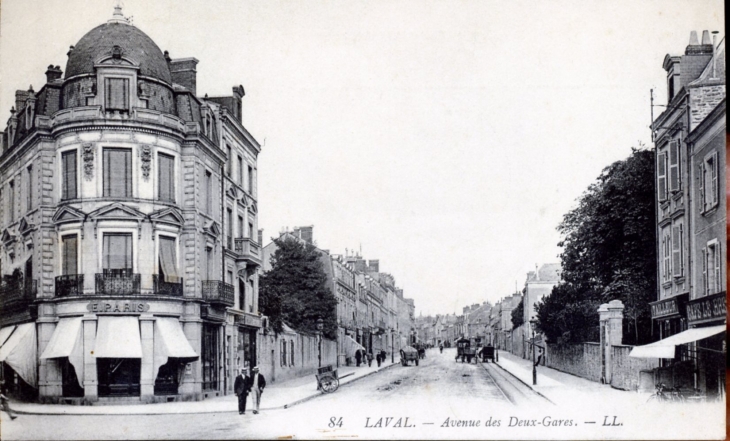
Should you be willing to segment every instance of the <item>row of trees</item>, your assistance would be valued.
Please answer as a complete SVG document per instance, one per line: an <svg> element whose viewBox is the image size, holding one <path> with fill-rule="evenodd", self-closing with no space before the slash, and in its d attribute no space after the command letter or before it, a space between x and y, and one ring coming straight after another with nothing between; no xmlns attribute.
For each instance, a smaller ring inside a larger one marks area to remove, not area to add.
<svg viewBox="0 0 730 441"><path fill-rule="evenodd" d="M296 330L311 333L317 332L317 321L322 318L323 326L323 337L337 339L337 318L336 314L337 300L327 285L327 277L320 259L320 254L313 245L292 238L282 237L273 240L277 248L271 258L272 269L261 276L259 294L259 310L269 318L273 330L277 333L282 332L284 323Z"/></svg>
<svg viewBox="0 0 730 441"><path fill-rule="evenodd" d="M561 243L562 281L536 307L538 326L550 343L571 343L598 340L599 324L597 309L601 304L617 298L624 303L624 343L639 344L648 342L651 336L651 318L649 302L656 300L657 276L656 243L655 238L654 151L633 148L631 156L605 168L597 179L580 198L577 207L566 214L558 229L563 237Z"/></svg>

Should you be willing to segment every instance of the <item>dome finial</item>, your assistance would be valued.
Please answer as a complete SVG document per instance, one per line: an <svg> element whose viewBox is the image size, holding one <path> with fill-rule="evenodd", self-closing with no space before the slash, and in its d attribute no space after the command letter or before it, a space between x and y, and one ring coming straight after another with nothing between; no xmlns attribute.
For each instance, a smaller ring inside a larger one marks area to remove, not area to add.
<svg viewBox="0 0 730 441"><path fill-rule="evenodd" d="M128 20L123 16L122 11L122 4L121 0L116 0L116 3L114 9L113 17L109 20L108 19L108 23L121 23L128 24Z"/></svg>

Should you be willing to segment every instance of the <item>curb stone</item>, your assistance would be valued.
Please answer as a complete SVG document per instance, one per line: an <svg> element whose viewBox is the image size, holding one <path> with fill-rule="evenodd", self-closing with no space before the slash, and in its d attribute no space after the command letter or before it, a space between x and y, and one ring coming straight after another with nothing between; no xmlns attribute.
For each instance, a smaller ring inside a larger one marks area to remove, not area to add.
<svg viewBox="0 0 730 441"><path fill-rule="evenodd" d="M524 385L528 387L537 394L552 404L555 405L555 403L542 393L537 390L529 384L525 382L514 374L500 365L497 361L493 363L497 366L503 371L507 373L514 378ZM479 364L483 366L483 362L478 362Z"/></svg>

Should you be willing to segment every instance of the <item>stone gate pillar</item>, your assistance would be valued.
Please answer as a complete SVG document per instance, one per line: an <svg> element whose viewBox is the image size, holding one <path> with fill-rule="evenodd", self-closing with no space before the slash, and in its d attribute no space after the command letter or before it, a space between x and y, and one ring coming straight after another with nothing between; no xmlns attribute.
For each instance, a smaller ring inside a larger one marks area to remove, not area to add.
<svg viewBox="0 0 730 441"><path fill-rule="evenodd" d="M601 374L601 381L610 385L612 373L611 367L612 359L611 361L612 345L622 345L622 327L624 304L619 300L613 300L606 304L602 304L598 309L600 326L600 348Z"/></svg>

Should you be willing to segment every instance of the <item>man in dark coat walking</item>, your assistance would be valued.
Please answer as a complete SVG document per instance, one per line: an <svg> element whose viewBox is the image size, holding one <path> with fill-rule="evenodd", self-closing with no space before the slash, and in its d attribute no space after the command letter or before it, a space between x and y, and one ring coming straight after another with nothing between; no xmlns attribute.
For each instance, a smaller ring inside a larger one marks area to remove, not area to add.
<svg viewBox="0 0 730 441"><path fill-rule="evenodd" d="M356 366L359 367L360 367L362 359L362 354L360 350L357 350L355 355L356 361Z"/></svg>
<svg viewBox="0 0 730 441"><path fill-rule="evenodd" d="M239 414L245 414L245 410L247 397L251 388L251 384L250 377L246 373L246 369L241 369L240 374L236 378L234 384L234 392L238 397L238 406Z"/></svg>

